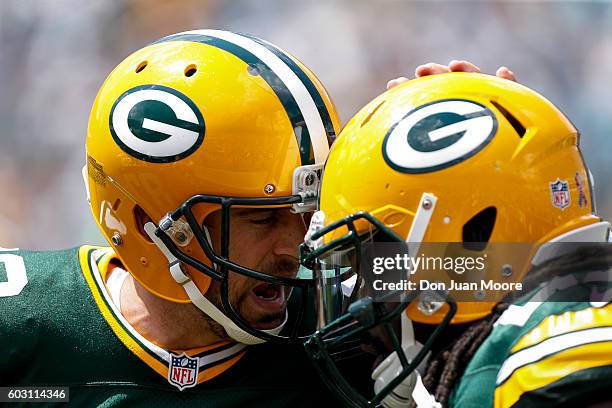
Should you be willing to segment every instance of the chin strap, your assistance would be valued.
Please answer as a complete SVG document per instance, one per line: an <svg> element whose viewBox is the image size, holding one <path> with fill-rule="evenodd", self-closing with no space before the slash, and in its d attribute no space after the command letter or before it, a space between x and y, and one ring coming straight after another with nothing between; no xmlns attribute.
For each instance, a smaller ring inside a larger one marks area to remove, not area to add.
<svg viewBox="0 0 612 408"><path fill-rule="evenodd" d="M385 408L402 408L409 407L413 401L418 408L441 408L441 404L435 400L435 397L429 393L422 382L418 369L411 373L390 393L383 399L382 404ZM372 373L372 378L375 382L374 387L376 393L383 389L386 385L398 376L403 369L401 362L397 355L397 352L393 352L380 364L376 367ZM415 340L413 326L411 321L404 312L401 316L401 347L408 360L411 361L419 352L423 346ZM425 357L422 364L428 359Z"/></svg>
<svg viewBox="0 0 612 408"><path fill-rule="evenodd" d="M182 286L192 303L203 312L222 326L225 330L229 337L238 342L249 345L264 343L264 340L247 332L239 327L227 316L205 297L190 277L181 267L180 262L169 250L165 244L155 235L156 227L152 222L147 222L144 227L144 230L154 243L166 257L169 263L169 271L175 281ZM262 332L273 335L277 335L282 329L289 317L285 312L285 319L278 327L268 330L261 330Z"/></svg>

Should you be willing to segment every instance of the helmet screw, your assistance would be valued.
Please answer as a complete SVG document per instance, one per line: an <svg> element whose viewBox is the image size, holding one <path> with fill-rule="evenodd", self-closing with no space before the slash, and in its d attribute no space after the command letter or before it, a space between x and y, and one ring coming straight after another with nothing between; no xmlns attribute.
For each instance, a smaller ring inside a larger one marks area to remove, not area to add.
<svg viewBox="0 0 612 408"><path fill-rule="evenodd" d="M433 204L432 204L431 200L427 199L425 199L424 201L423 199L422 208L426 210L427 210L431 209Z"/></svg>
<svg viewBox="0 0 612 408"><path fill-rule="evenodd" d="M111 242L116 246L118 246L122 244L122 240L121 235L117 232L116 232L112 235L111 240Z"/></svg>
<svg viewBox="0 0 612 408"><path fill-rule="evenodd" d="M311 186L314 184L315 180L315 174L312 172L311 172L307 174L304 181L306 186Z"/></svg>
<svg viewBox="0 0 612 408"><path fill-rule="evenodd" d="M264 188L264 192L267 194L272 194L275 190L275 186L272 184L267 184Z"/></svg>
<svg viewBox="0 0 612 408"><path fill-rule="evenodd" d="M513 271L512 265L508 264L504 264L501 269L502 276L507 277L511 276Z"/></svg>
<svg viewBox="0 0 612 408"><path fill-rule="evenodd" d="M143 265L147 265L148 261L147 258L143 257L142 258L141 256L140 261Z"/></svg>
<svg viewBox="0 0 612 408"><path fill-rule="evenodd" d="M254 76L258 76L260 74L259 70L255 65L249 64L247 67L247 71L250 75Z"/></svg>
<svg viewBox="0 0 612 408"><path fill-rule="evenodd" d="M185 234L181 232L177 232L174 236L175 239L180 243L184 243L186 239L186 235Z"/></svg>

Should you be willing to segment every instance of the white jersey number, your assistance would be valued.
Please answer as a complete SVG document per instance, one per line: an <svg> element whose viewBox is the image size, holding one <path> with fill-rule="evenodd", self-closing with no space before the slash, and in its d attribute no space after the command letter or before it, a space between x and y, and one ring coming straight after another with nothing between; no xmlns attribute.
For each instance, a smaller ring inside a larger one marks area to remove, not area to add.
<svg viewBox="0 0 612 408"><path fill-rule="evenodd" d="M11 254L0 254L0 262L6 271L7 281L0 282L0 297L6 297L18 295L26 285L28 281L26 274L26 271L23 258L17 255Z"/></svg>

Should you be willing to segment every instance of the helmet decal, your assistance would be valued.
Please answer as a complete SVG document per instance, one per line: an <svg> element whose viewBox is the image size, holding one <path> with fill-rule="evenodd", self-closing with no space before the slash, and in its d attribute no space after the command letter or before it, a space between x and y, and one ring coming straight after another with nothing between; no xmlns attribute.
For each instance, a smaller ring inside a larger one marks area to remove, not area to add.
<svg viewBox="0 0 612 408"><path fill-rule="evenodd" d="M285 52L271 43L262 39L245 34L240 34L247 37L265 47L272 52L286 64L299 78L303 83L312 98L323 121L326 133L330 143L335 139L336 135L334 127L328 110L321 95L312 81L308 76Z"/></svg>
<svg viewBox="0 0 612 408"><path fill-rule="evenodd" d="M398 171L406 173L423 173L443 169L461 162L472 156L482 149L491 141L497 130L498 124L496 117L490 109L476 102L460 99L437 101L421 106L411 111L392 127L384 138L383 147L383 155L387 164Z"/></svg>
<svg viewBox="0 0 612 408"><path fill-rule="evenodd" d="M110 130L114 140L125 152L139 159L150 162L172 162L185 158L195 151L202 143L205 131L205 124L201 113L193 102L185 95L174 89L158 85L142 85L128 90L119 97L111 109L109 121Z"/></svg>
<svg viewBox="0 0 612 408"><path fill-rule="evenodd" d="M302 165L324 163L329 151L329 145L328 138L333 139L335 135L330 115L319 92L310 79L298 65L282 51L270 44L256 38L226 31L216 30L195 30L164 37L153 44L171 41L189 41L202 43L216 47L232 54L243 61L251 67L251 72L262 77L275 93L284 107L293 128L300 151Z"/></svg>

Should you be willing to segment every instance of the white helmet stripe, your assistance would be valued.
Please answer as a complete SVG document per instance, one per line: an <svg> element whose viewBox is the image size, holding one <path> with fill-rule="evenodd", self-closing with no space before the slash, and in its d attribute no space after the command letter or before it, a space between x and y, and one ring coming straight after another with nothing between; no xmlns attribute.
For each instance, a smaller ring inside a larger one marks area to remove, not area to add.
<svg viewBox="0 0 612 408"><path fill-rule="evenodd" d="M207 35L213 37L219 38L239 46L250 52L265 63L280 78L290 91L297 103L301 111L309 131L311 141L314 152L315 164L324 163L329 152L329 146L324 125L315 103L304 84L285 62L264 46L247 37L237 34L225 31L215 30L195 30L187 33Z"/></svg>
<svg viewBox="0 0 612 408"><path fill-rule="evenodd" d="M324 163L329 152L329 144L324 123L316 104L304 83L283 60L268 48L250 38L239 34L218 30L194 30L176 34L158 41L165 41L187 39L186 36L202 36L202 43L208 43L207 38L214 38L225 41L253 55L262 62L280 79L295 101L300 111L309 134L314 156L314 164ZM299 147L303 145L299 140L301 135L299 129L295 129Z"/></svg>

